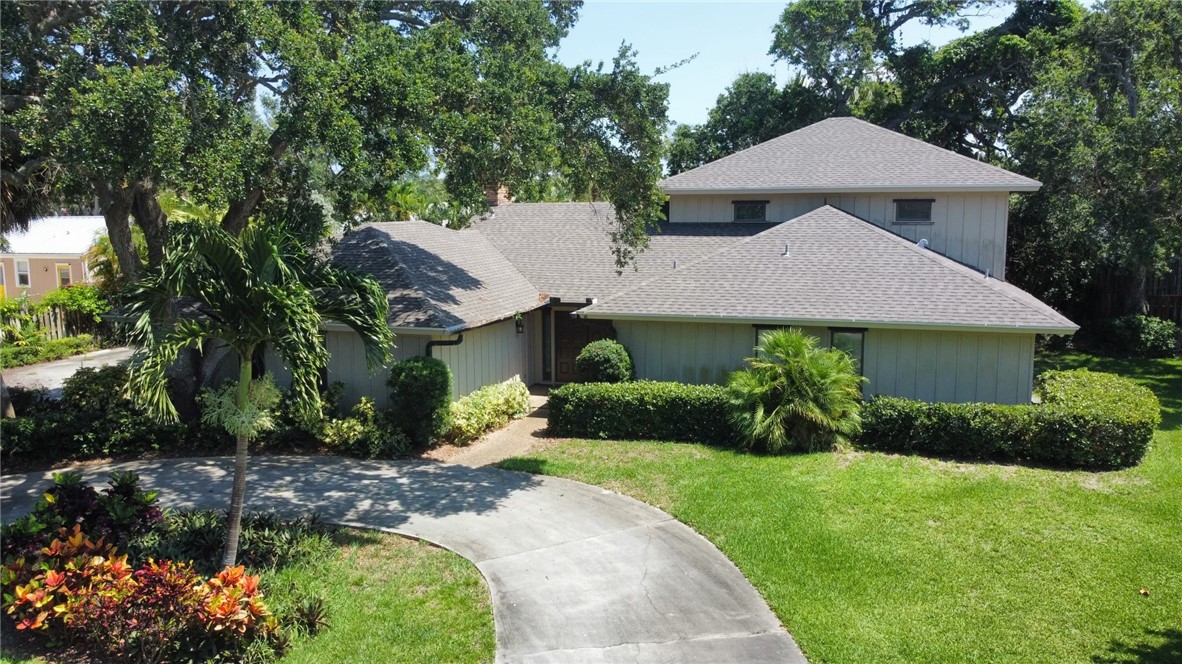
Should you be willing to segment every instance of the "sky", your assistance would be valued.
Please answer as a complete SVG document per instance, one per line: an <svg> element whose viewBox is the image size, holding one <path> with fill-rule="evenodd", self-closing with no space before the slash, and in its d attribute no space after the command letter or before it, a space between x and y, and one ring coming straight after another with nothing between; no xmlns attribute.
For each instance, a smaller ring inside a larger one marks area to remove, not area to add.
<svg viewBox="0 0 1182 664"><path fill-rule="evenodd" d="M739 74L760 71L775 73L779 82L785 83L791 74L786 64L775 64L767 52L771 44L771 30L785 7L785 2L685 2L588 0L581 9L578 21L558 50L558 58L569 67L586 61L605 62L608 68L622 41L630 43L638 52L638 62L642 71L649 72L698 54L695 60L658 78L670 85L669 116L673 122L695 124L703 122L717 98ZM903 28L902 37L905 46L927 41L937 46L962 35L954 27L934 28L913 22ZM988 15L973 19L970 32L1000 24L1012 10L1003 6L987 9Z"/></svg>

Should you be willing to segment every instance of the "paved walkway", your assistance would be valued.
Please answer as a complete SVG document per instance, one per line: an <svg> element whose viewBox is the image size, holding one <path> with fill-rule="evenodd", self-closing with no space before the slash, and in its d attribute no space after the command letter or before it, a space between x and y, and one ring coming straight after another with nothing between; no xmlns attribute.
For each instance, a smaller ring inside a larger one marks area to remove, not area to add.
<svg viewBox="0 0 1182 664"><path fill-rule="evenodd" d="M121 362L131 357L134 349L123 347L116 347L83 354L59 360L4 370L2 380L7 387L38 388L48 388L53 396L59 396L65 379L70 377L79 369L85 367L100 367Z"/></svg>
<svg viewBox="0 0 1182 664"><path fill-rule="evenodd" d="M572 481L500 470L424 462L369 462L329 457L258 457L251 460L247 509L293 515L315 511L329 521L398 533L435 542L473 561L488 581L495 616L498 663L569 662L583 664L603 662L804 662L803 655L755 590L732 563L698 533L655 508L616 493ZM84 467L85 478L100 486L114 470L136 470L146 486L159 489L162 503L180 508L228 506L232 472L231 458L144 461ZM27 510L44 490L49 473L0 477L0 500L5 521Z"/></svg>
<svg viewBox="0 0 1182 664"><path fill-rule="evenodd" d="M511 422L506 427L489 433L469 446L463 448L445 461L472 467L492 465L505 459L526 454L543 440L546 427L548 414L546 392L535 390L530 397L530 411L525 417Z"/></svg>

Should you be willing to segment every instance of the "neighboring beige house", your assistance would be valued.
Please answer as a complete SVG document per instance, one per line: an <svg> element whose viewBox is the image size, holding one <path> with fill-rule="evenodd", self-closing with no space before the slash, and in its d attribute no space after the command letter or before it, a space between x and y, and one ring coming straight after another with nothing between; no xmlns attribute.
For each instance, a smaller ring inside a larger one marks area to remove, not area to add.
<svg viewBox="0 0 1182 664"><path fill-rule="evenodd" d="M32 220L27 231L7 233L4 237L8 247L0 253L0 296L15 298L25 294L34 300L48 292L69 284L90 282L92 274L84 255L106 229L103 216L57 216Z"/></svg>
<svg viewBox="0 0 1182 664"><path fill-rule="evenodd" d="M396 356L435 355L451 365L458 397L482 385L518 376L529 383L561 383L574 379L573 359L588 341L616 337L633 353L638 378L703 383L721 382L750 355L762 329L790 326L803 328L823 343L852 353L867 379L866 395L888 394L934 401L1021 403L1031 400L1035 335L1073 333L1077 326L1029 294L1004 281L1009 193L1037 190L1041 183L855 119L835 117L662 181L669 198L669 220L658 228L634 266L617 273L610 241L612 207L603 203L499 203L470 229L455 231L421 222L372 223L346 236L335 248L335 261L371 272L389 291L392 327L398 334ZM329 379L345 381L350 400L365 394L385 403L384 375L368 376L360 343L350 331L328 330Z"/></svg>

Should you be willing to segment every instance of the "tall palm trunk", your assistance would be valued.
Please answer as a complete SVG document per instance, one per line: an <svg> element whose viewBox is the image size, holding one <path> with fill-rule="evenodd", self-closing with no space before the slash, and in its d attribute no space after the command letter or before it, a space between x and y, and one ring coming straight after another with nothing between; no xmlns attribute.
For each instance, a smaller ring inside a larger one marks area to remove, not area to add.
<svg viewBox="0 0 1182 664"><path fill-rule="evenodd" d="M249 441L246 436L240 435L236 438L235 472L228 523L228 532L222 562L224 566L235 566L241 527L241 521L244 504ZM253 355L252 350L240 355L240 372L236 405L242 411L248 404L252 370L251 359Z"/></svg>

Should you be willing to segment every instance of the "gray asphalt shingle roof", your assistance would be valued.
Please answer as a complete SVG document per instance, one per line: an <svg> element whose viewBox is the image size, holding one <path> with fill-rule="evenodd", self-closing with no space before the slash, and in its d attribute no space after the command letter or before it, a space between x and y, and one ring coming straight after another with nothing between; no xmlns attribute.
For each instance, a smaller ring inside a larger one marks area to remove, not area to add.
<svg viewBox="0 0 1182 664"><path fill-rule="evenodd" d="M369 223L342 237L331 252L335 262L370 274L388 291L389 321L392 326L444 329L457 331L508 318L517 312L529 311L544 303L537 289L480 233L474 230L450 230L424 221Z"/></svg>
<svg viewBox="0 0 1182 664"><path fill-rule="evenodd" d="M660 185L666 193L749 192L777 193L802 192L821 192L975 190L1032 191L1040 187L1039 182L855 118L842 117L824 120L663 180Z"/></svg>
<svg viewBox="0 0 1182 664"><path fill-rule="evenodd" d="M663 224L652 232L648 249L636 258L635 269L630 266L617 273L610 236L614 211L608 203L518 203L495 208L492 216L477 221L473 226L487 238L543 293L570 302L582 302L591 297L603 299L672 271L675 259L682 266L729 244L769 228L770 224L711 223L707 224Z"/></svg>
<svg viewBox="0 0 1182 664"><path fill-rule="evenodd" d="M828 205L735 243L698 260L582 310L584 314L597 318L648 317L654 316L693 319L742 319L751 321L864 325L870 323L917 327L1003 328L1062 333L1075 331L1076 325L1032 296L1006 282L991 279L974 270Z"/></svg>

